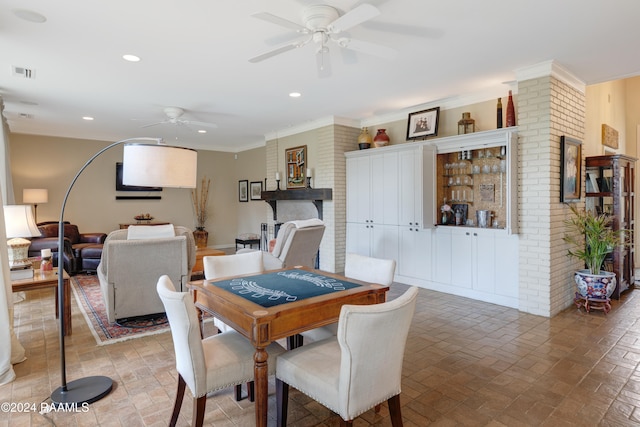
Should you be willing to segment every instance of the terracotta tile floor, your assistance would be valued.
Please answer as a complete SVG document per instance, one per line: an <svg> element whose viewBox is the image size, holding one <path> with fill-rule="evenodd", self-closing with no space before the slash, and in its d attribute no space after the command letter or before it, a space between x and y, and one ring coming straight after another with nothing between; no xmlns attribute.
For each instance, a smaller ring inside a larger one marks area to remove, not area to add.
<svg viewBox="0 0 640 427"><path fill-rule="evenodd" d="M405 355L402 399L404 426L640 426L640 291L628 291L620 301L614 301L612 311L606 316L599 312L588 314L571 307L552 319L521 313L516 310L421 289ZM73 306L73 335L66 340L67 381L90 375L107 375L116 381L115 390L107 397L91 405L87 413L14 414L0 413L0 426L166 426L169 421L176 383L173 346L169 333L98 347L74 301ZM0 402L25 402L40 405L59 384L60 369L57 326L54 316L53 290L27 292L26 300L15 305L16 331L27 352L28 359L15 367L17 380L0 388ZM234 402L232 390L226 390L208 398L205 426L252 426L254 417L253 405L246 400ZM292 390L289 417L290 426L337 426L339 420L327 410L307 397ZM388 410L384 404L381 413L367 412L355 421L354 426L389 426ZM187 390L178 425L190 425L192 398ZM389 297L394 298L405 289L405 285L394 285ZM270 413L275 414L275 398L271 383Z"/></svg>

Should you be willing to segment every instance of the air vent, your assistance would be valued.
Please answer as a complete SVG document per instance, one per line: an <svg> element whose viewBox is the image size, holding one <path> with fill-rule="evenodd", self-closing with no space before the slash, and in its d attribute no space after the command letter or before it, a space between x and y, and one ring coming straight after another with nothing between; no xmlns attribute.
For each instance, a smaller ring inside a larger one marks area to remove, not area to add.
<svg viewBox="0 0 640 427"><path fill-rule="evenodd" d="M18 115L20 118L27 119L32 119L35 117L31 114L25 113L18 113Z"/></svg>
<svg viewBox="0 0 640 427"><path fill-rule="evenodd" d="M27 79L34 79L35 77L35 70L29 68L16 66L12 66L12 75L16 77L19 77Z"/></svg>

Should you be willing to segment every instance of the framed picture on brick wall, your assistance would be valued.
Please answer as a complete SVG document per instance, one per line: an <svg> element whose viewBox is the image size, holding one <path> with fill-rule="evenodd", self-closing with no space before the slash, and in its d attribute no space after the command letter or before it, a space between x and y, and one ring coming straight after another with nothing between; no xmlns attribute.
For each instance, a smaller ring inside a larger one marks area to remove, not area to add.
<svg viewBox="0 0 640 427"><path fill-rule="evenodd" d="M565 136L561 136L561 145L560 196L561 202L566 203L575 202L579 201L581 196L582 162L581 141Z"/></svg>

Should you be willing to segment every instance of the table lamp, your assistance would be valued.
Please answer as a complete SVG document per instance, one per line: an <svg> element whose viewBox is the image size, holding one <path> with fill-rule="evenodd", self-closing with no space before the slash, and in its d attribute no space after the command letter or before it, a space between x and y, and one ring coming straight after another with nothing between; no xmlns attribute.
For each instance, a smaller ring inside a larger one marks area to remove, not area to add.
<svg viewBox="0 0 640 427"><path fill-rule="evenodd" d="M22 266L27 264L28 250L31 242L23 237L34 237L42 235L37 227L33 217L31 207L27 205L4 205L5 227L8 240L7 244L8 248L10 267Z"/></svg>
<svg viewBox="0 0 640 427"><path fill-rule="evenodd" d="M92 156L80 169L72 180L63 199L59 221L58 244L58 253L62 254L64 250L64 212L67 200L75 183L84 170L100 155L111 148L124 143L123 154L123 185L168 187L177 188L195 188L197 171L197 153L194 149L165 145L160 138L131 138L115 142L105 147ZM101 399L109 394L113 386L113 379L103 376L93 376L81 378L67 383L66 376L65 347L65 316L61 315L59 332L61 371L61 386L54 390L51 395L51 401L58 407L74 407L81 408L84 403L89 404ZM58 301L64 301L64 264L60 258L58 264ZM147 141L146 143L132 141Z"/></svg>
<svg viewBox="0 0 640 427"><path fill-rule="evenodd" d="M37 208L38 204L47 203L48 201L48 189L23 189L23 204L34 204L34 212L35 222L37 225Z"/></svg>

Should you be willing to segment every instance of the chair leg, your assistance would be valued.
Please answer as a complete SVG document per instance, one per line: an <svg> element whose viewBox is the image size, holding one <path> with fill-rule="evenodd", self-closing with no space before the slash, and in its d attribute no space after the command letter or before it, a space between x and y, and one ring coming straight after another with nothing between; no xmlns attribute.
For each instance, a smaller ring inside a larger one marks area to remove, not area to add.
<svg viewBox="0 0 640 427"><path fill-rule="evenodd" d="M178 383L176 395L173 412L171 418L169 425L170 427L174 427L176 424L183 400L186 384L184 380L181 375L178 375Z"/></svg>
<svg viewBox="0 0 640 427"><path fill-rule="evenodd" d="M250 402L254 402L255 400L255 388L254 383L255 382L251 381L247 383L247 386L248 398Z"/></svg>
<svg viewBox="0 0 640 427"><path fill-rule="evenodd" d="M400 395L398 394L388 399L388 403L389 407L391 421L393 427L403 427L403 422L401 412Z"/></svg>
<svg viewBox="0 0 640 427"><path fill-rule="evenodd" d="M276 393L277 427L285 427L287 422L288 400L289 385L276 377L275 384L276 382Z"/></svg>
<svg viewBox="0 0 640 427"><path fill-rule="evenodd" d="M206 400L207 396L205 395L194 400L193 417L192 422L192 426L197 427L202 427L203 425L204 416L206 405Z"/></svg>
<svg viewBox="0 0 640 427"><path fill-rule="evenodd" d="M376 404L378 405L375 405L374 409L375 413L379 413L381 409L381 404Z"/></svg>
<svg viewBox="0 0 640 427"><path fill-rule="evenodd" d="M238 401L242 400L242 386L243 385L239 384L235 386L235 400Z"/></svg>
<svg viewBox="0 0 640 427"><path fill-rule="evenodd" d="M353 421L346 421L341 418L340 419L340 426L343 427L352 427L353 423Z"/></svg>

